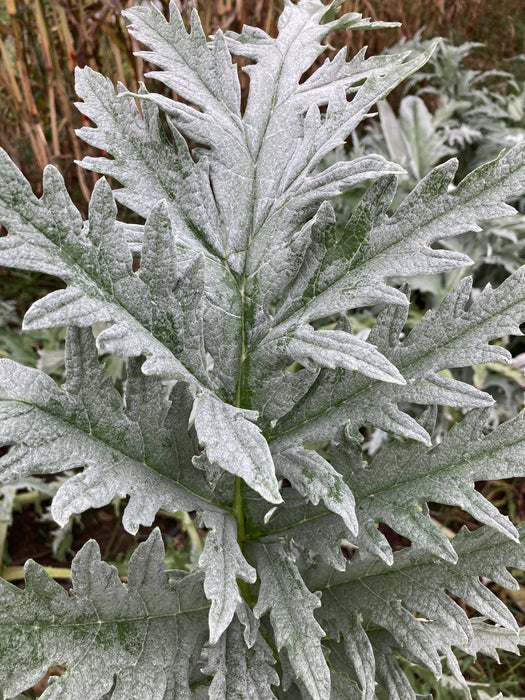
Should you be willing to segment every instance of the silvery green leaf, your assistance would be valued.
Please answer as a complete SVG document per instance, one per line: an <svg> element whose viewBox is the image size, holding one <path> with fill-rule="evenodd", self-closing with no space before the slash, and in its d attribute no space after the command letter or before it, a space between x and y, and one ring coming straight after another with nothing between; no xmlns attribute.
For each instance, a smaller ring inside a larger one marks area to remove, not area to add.
<svg viewBox="0 0 525 700"><path fill-rule="evenodd" d="M157 109L151 102L143 100L141 115L133 98L126 97L122 85L116 95L112 84L89 68L76 71L76 89L83 101L79 105L80 110L95 123L96 127L83 127L78 134L88 143L107 152L113 159L88 157L81 162L84 167L113 177L124 186L114 192L116 199L146 219L159 201L164 201L172 223L172 235L177 247L177 254L182 267L192 263L196 254L203 254L205 271L205 312L201 322L204 328L206 350L221 360L215 364L216 373L231 391L235 391L236 363L235 342L229 357L224 356L223 347L239 335L240 299L229 271L221 259L226 238L226 223L220 217L211 185L209 169L204 158L196 164L183 137L174 127L171 142L165 136ZM165 372L165 364L150 365L150 371ZM188 63L195 66L193 58L188 57Z"/></svg>
<svg viewBox="0 0 525 700"><path fill-rule="evenodd" d="M295 490L283 488L284 503L278 507L267 517L261 533L263 541L273 542L278 541L284 537L294 542L308 554L318 555L328 566L340 571L345 570L347 561L343 555L341 548L343 538L356 540L341 518L329 509L328 505L314 505L305 502ZM334 464L342 482L348 484L355 464L361 462L361 447L355 439L345 440L345 449L334 452ZM392 553L387 541L374 524L370 527L368 521L360 522L357 538L359 545L366 540L368 549L387 561L391 561ZM369 547L371 541L375 544L374 548Z"/></svg>
<svg viewBox="0 0 525 700"><path fill-rule="evenodd" d="M172 117L177 128L190 137L210 148L207 153L213 190L222 219L228 222L226 250L230 266L237 271L242 271L242 259L236 251L246 251L248 239L252 242L248 253L246 299L255 310L257 289L266 294L265 283L257 277L258 262L269 259L269 247L276 231L294 233L306 218L330 191L330 196L353 182L360 163L341 163L319 175L312 172L319 162L319 154L296 147L311 142L311 124L315 123L317 106L331 99L332 89L304 87L299 81L305 69L323 49L322 41L333 29L349 26L343 18L319 25L326 8L316 2L300 3L289 13L284 14L278 39L258 35L248 28L245 35L228 34L227 45L231 51L248 55L257 62L246 70L250 72L250 92L245 114L240 118L237 80L221 33L216 34L212 47L208 47L197 17L193 17L190 35L185 30L178 10L173 6L169 23L161 15L138 9L128 12L132 27L151 50L142 55L165 70L150 74L199 106L199 111L160 96L146 95ZM380 60L363 61L362 54L348 69L338 60L338 72L349 88L368 78L344 115L342 128L347 133L337 137L343 140L353 127L365 117L374 103L419 66L427 57L404 62L406 55L387 63ZM366 165L360 178L398 170L398 166L382 165L380 159L375 159L376 168ZM225 93L216 94L218 74L222 77ZM305 111L312 115L303 127L302 115ZM279 82L272 79L273 73L281 76ZM267 281L275 285L275 276ZM279 136L288 133L286 141Z"/></svg>
<svg viewBox="0 0 525 700"><path fill-rule="evenodd" d="M340 622L340 627L344 628L343 637L343 642L347 657L351 662L353 666L358 685L361 691L360 696L361 700L375 700L375 663L374 652L369 639L360 622L356 614L352 614Z"/></svg>
<svg viewBox="0 0 525 700"><path fill-rule="evenodd" d="M76 556L72 565L72 593L68 593L45 573L44 569L31 560L25 566L25 591L0 579L0 646L1 652L0 681L8 698L39 681L49 667L60 663L68 670L43 693L45 700L61 697L88 697L96 700L107 697L118 700L134 696L162 700L169 697L190 700L189 671L205 640L208 605L203 593L200 573L185 576L177 581L170 581L165 574L164 551L160 533L157 529L146 541L138 546L130 561L127 586L120 582L116 568L101 561L97 544L90 540Z"/></svg>
<svg viewBox="0 0 525 700"><path fill-rule="evenodd" d="M388 653L376 653L376 661L377 679L380 684L386 691L389 700L417 700L422 697L416 694L409 681L393 654Z"/></svg>
<svg viewBox="0 0 525 700"><path fill-rule="evenodd" d="M254 546L254 554L257 559L257 568L261 583L258 600L254 610L255 615L260 618L265 612L270 611L270 619L274 632L278 650L285 647L291 664L296 675L304 684L311 696L316 700L324 700L330 693L330 673L321 648L320 639L325 634L314 617L313 610L320 606L320 600L306 587L296 566L288 556L280 543L275 544L261 544Z"/></svg>
<svg viewBox="0 0 525 700"><path fill-rule="evenodd" d="M262 541L273 542L278 541L284 535L309 551L319 555L329 566L339 570L345 570L346 561L341 551L341 540L349 535L348 530L340 516L333 513L323 505L314 506L309 503L305 503L305 498L291 488L283 488L282 492L284 504L274 510L261 529Z"/></svg>
<svg viewBox="0 0 525 700"><path fill-rule="evenodd" d="M9 231L0 241L0 263L58 275L67 285L35 303L26 316L26 328L75 324L66 341L67 382L61 388L42 373L0 361L0 436L9 449L0 462L2 484L73 467L77 472L59 487L52 513L63 523L70 514L129 495L123 523L131 531L151 522L159 508L195 510L209 530L198 573L164 572L158 534L138 549L130 564L128 588L101 561L90 543L75 560L73 596L49 581L35 564L29 564L25 591L0 586L4 598L0 684L15 695L53 663L63 663L69 671L46 691L46 697L185 699L209 690L214 697L344 698L373 700L376 691L401 700L415 696L402 665L422 662L439 677L443 658L465 688L452 647L475 651L475 627L454 600L460 598L495 623L493 634L509 649L519 634L509 610L480 579L516 586L505 567L525 565L521 533L473 489L474 480L522 474L522 416L483 434L490 395L450 374L450 370L511 357L495 340L518 331L525 318L525 268L495 288L473 293L469 279L462 280L408 332L409 296L395 285L400 278L438 274L471 264L462 246L439 241L480 228L478 223L514 212L507 204L525 191L525 142L458 181L456 160L433 168L398 207L395 195L400 166L372 153L349 159L342 146L387 94L426 61L434 49L365 58L364 50L348 61L344 50L311 71L329 44L330 31L378 27L354 12L337 18L342 0L285 2L276 37L250 27L206 39L196 12L188 32L174 2L168 19L146 5L129 9L130 30L145 47L139 57L158 68L147 75L163 84L161 95L140 86L137 96L85 68L77 76L81 112L93 123L79 133L101 155L83 160L83 166L121 183L114 195L103 178L95 185L87 222L74 207L55 168L46 170L40 199L5 155L0 155L0 220ZM421 175L444 153L421 100L408 97L401 105L397 143L388 140L393 155L402 155L412 175ZM486 525L448 541L427 517L429 500L458 504ZM88 326L101 322L97 349L127 359L122 392L106 379ZM432 407L443 405L470 410L465 419L432 447ZM373 179L343 228L327 199ZM359 431L367 425L403 439L386 441L364 466ZM395 553L377 525L382 521L413 540L413 546ZM348 312L368 306L372 330L353 334ZM116 200L144 219L142 225L116 222ZM250 84L242 104L237 58L243 57ZM477 645L493 652L498 643L491 636ZM32 632L45 619L45 640ZM92 667L106 669L95 679Z"/></svg>
<svg viewBox="0 0 525 700"><path fill-rule="evenodd" d="M176 242L172 229L172 225L166 200L160 200L160 203L155 206L144 227L142 238L140 270L139 274L141 279L148 287L157 308L159 304L169 308L170 298L173 294L174 288L178 278L178 266ZM165 311L161 308L152 310L159 312Z"/></svg>
<svg viewBox="0 0 525 700"><path fill-rule="evenodd" d="M122 228L114 223L116 208L109 186L102 178L97 182L90 205L90 227L83 226L80 217L73 216L73 207L66 192L62 178L52 166L47 166L44 178L44 193L40 201L34 196L14 165L3 154L0 158L0 217L9 228L9 235L2 240L0 258L4 263L57 274L68 283L68 288L52 292L32 305L24 320L25 328L39 328L56 325L90 326L96 321L112 321L117 325L100 334L99 343L126 356L145 354L150 356L149 370L162 375L183 378L199 386L199 381L182 362L194 363L184 350L178 360L173 353L180 352L181 344L176 332L167 337L152 327L152 299L148 288L132 268L132 258ZM51 197L63 203L60 215L45 204ZM202 371L201 351L194 357L196 374ZM18 202L17 208L9 206L12 201ZM11 259L16 250L17 262Z"/></svg>
<svg viewBox="0 0 525 700"><path fill-rule="evenodd" d="M259 428L248 418L242 410L226 404L219 400L209 392L197 398L195 413L195 425L199 439L206 449L207 458L212 464L216 463L224 470L243 478L248 485L271 503L279 503L283 500L280 495L273 462L268 445Z"/></svg>
<svg viewBox="0 0 525 700"><path fill-rule="evenodd" d="M443 132L438 131L435 120L422 99L416 96L408 96L402 99L399 109L400 121L412 152L412 159L415 163L418 179L431 170L432 167L444 157L452 154L453 150L444 145L445 138Z"/></svg>
<svg viewBox="0 0 525 700"><path fill-rule="evenodd" d="M250 583L255 583L257 576L255 569L250 566L242 554L237 539L237 523L233 517L225 514L207 513L204 519L205 524L210 530L207 535L205 545L199 560L199 566L205 571L204 590L206 597L212 601L209 616L210 644L215 645L221 636L230 624L241 598L236 580L237 576Z"/></svg>
<svg viewBox="0 0 525 700"><path fill-rule="evenodd" d="M346 675L332 671L331 672L331 689L330 700L361 700L362 695L359 690Z"/></svg>
<svg viewBox="0 0 525 700"><path fill-rule="evenodd" d="M412 150L402 127L401 120L397 119L392 108L386 99L377 104L382 135L389 154L393 161L399 163L406 169L413 178L419 181L428 170L420 174L417 169L417 165L414 160ZM410 95L409 99L414 99ZM407 100L406 96L403 100ZM422 102L421 98L417 98Z"/></svg>
<svg viewBox="0 0 525 700"><path fill-rule="evenodd" d="M412 260L404 260L402 276L406 276L411 265L418 266L420 261L416 251L427 258L430 268L433 255L437 255L438 251L429 251L428 246L440 239L457 235L464 231L477 229L476 222L499 217L515 211L504 202L517 190L521 190L525 185L523 163L523 144L508 151L495 160L482 166L465 177L457 187L448 190L458 165L453 159L430 172L404 201L392 217L376 228L363 249L359 261L362 265L371 256L380 255L385 246L396 246L396 252L392 251L393 262L399 260L398 254L405 245L406 253L412 253ZM392 270L390 274L398 274Z"/></svg>
<svg viewBox="0 0 525 700"><path fill-rule="evenodd" d="M525 548L521 542L513 542L500 533L485 526L470 534L465 528L455 537L453 544L457 557L456 564L434 560L432 554L421 552L413 547L394 554L393 566L367 556L353 560L345 572L321 573L323 569L311 569L306 579L309 589L323 593L323 603L320 613L320 620L334 626L343 614L353 611L363 616L365 623L370 622L389 631L402 653L431 669L438 677L441 673L440 652L444 642L441 635L432 634L432 628L426 628L425 619L433 620L445 629L447 645L465 646L473 638L472 626L462 609L446 595L446 591L464 600L471 606L501 626L517 632L517 624L507 608L478 578L484 576L506 587L518 587L517 582L506 571L505 566L523 567L525 563ZM421 617L414 617L410 609L416 609ZM523 538L523 527L519 534Z"/></svg>
<svg viewBox="0 0 525 700"><path fill-rule="evenodd" d="M421 98L410 94L402 99L399 108L399 118L395 117L394 113L387 101L383 101L378 104L378 108L382 133L386 143L389 157L407 169L410 175L415 181L419 180L431 170L444 156L453 154L452 150L444 146L444 133L437 130L432 115Z"/></svg>
<svg viewBox="0 0 525 700"><path fill-rule="evenodd" d="M310 223L312 241L305 254L298 274L292 279L278 303L275 318L278 323L284 320L324 291L329 284L346 270L372 229L384 219L397 189L397 179L394 175L380 178L366 191L354 210L341 235L336 228L335 212L328 202L323 203ZM387 290L386 285L380 285L378 290L367 290L369 301L383 299Z"/></svg>
<svg viewBox="0 0 525 700"><path fill-rule="evenodd" d="M6 523L10 527L13 522L13 511L15 507L15 499L19 492L33 492L37 491L41 494L43 498L53 496L56 491L56 486L52 483L46 483L36 477L28 477L12 482L5 486L0 486L0 522Z"/></svg>
<svg viewBox="0 0 525 700"><path fill-rule="evenodd" d="M509 478L523 473L523 454L525 438L525 411L485 435L483 431L488 415L486 410L476 409L455 425L442 441L430 450L414 443L393 442L380 449L370 465L355 463L352 475L349 481L357 502L357 516L361 526L365 523L385 522L397 532L412 540L417 546L453 562L456 556L452 543L431 522L423 508L426 503L435 502L458 506L486 525L517 541L518 533L512 522L474 488L475 482L492 478ZM366 537L360 541L360 546L367 548ZM334 454L334 463L337 468L337 460ZM360 528L360 535L367 533Z"/></svg>
<svg viewBox="0 0 525 700"><path fill-rule="evenodd" d="M357 534L357 522L355 516L354 496L340 474L323 457L313 450L306 450L300 449L291 449L273 455L277 473L287 478L295 489L316 506L321 498L329 510L340 515L349 531L355 535Z"/></svg>
<svg viewBox="0 0 525 700"><path fill-rule="evenodd" d="M251 608L244 599L242 599L236 610L236 614L237 618L244 628L243 636L247 648L251 649L254 645L257 639L259 631L259 620L254 616Z"/></svg>
<svg viewBox="0 0 525 700"><path fill-rule="evenodd" d="M288 346L289 353L294 359L302 364L312 361L322 367L334 369L340 367L349 371L357 370L370 377L389 382L404 384L405 380L396 368L377 351L374 346L346 332L337 330L319 330L315 331L310 327L301 327L294 331Z"/></svg>
<svg viewBox="0 0 525 700"><path fill-rule="evenodd" d="M3 483L10 483L31 474L47 474L81 467L85 468L61 485L53 501L52 514L59 523L65 523L71 514L107 504L116 496L130 496L122 521L128 531L136 532L140 524L150 525L160 507L170 510L220 510L201 472L193 468L190 460L197 446L187 427L192 400L170 405L158 379L141 377L137 366L131 368L126 390L127 412L123 407L122 398L105 378L103 367L99 366L92 331L72 328L67 332L66 363L67 384L61 390L51 378L39 371L18 365L9 360L0 360L0 438L3 445L14 445L0 461L0 478ZM175 389L174 398L183 398L184 392L181 387Z"/></svg>
<svg viewBox="0 0 525 700"><path fill-rule="evenodd" d="M68 197L58 172L52 167L45 168L44 177L44 195L46 204L53 201L53 207L50 212L35 197L28 182L14 165L4 151L0 149L0 200L2 223L11 231L16 228L18 232L16 236L3 237L0 246L0 259L4 265L19 266L29 270L39 270L67 279L68 271L68 264L56 255L56 245L65 245L65 232L69 231L82 238L82 221L81 216ZM38 235L43 228L46 235Z"/></svg>
<svg viewBox="0 0 525 700"><path fill-rule="evenodd" d="M286 698L289 696L294 700L302 700L307 693L303 686L300 687L300 681L298 681L295 673L289 659L285 647L279 653L279 659L281 667L281 685L275 690L279 698Z"/></svg>
<svg viewBox="0 0 525 700"><path fill-rule="evenodd" d="M261 635L257 634L254 645L248 649L243 638L241 624L237 619L233 619L231 623L217 643L209 649L207 666L202 670L205 674L214 676L209 689L209 700L244 700L249 697L258 700L273 700L275 696L271 689L272 685L279 686L279 676L272 667L275 662L270 648Z"/></svg>
<svg viewBox="0 0 525 700"><path fill-rule="evenodd" d="M107 152L113 158L99 157L86 157L81 163L83 167L114 178L124 186L115 192L117 200L145 218L159 201L165 200L175 224L177 243L207 253L213 259L215 250L220 251L223 245L217 235L222 229L205 170L196 166L183 139L175 133L171 144L164 134L157 111L151 103L145 103L141 114L133 99L122 95L123 85L116 94L112 82L87 67L76 71L76 92L82 100L77 106L82 113L95 123L96 127L82 127L77 134L89 144ZM176 196L177 192L184 192L184 196ZM142 175L139 181L136 177L137 172Z"/></svg>
<svg viewBox="0 0 525 700"><path fill-rule="evenodd" d="M525 169L523 165L523 153L525 148L522 144L470 174L450 193L449 189L457 168L457 163L450 161L436 168L422 180L391 217L385 218L369 230L359 250L350 262L344 257L328 260L328 265L317 273L316 296L301 307L293 306L287 311L287 323L312 320L337 311L387 300L391 303L403 303L398 292L384 283L391 276L406 277L417 274L431 274L471 264L466 256L455 252L431 247L437 240L456 235L469 230L479 230L476 221L501 217L515 211L503 202L512 196L512 192L525 189ZM284 314L280 315L280 323L285 321Z"/></svg>
<svg viewBox="0 0 525 700"><path fill-rule="evenodd" d="M267 313L272 301L285 285L294 279L301 262L293 246L285 244L281 231L299 232L297 249L304 248L308 241L305 234L311 229L308 224L323 202L364 181L373 179L389 174L400 174L401 169L379 157L374 156L343 163L339 162L316 175L309 176L300 187L298 186L290 193L287 189L276 202L250 246L246 269L247 280L246 293L250 300L257 300ZM268 324L270 319L257 316L257 320ZM306 228L298 229L305 222Z"/></svg>
<svg viewBox="0 0 525 700"><path fill-rule="evenodd" d="M519 647L525 645L525 640L522 634L517 633L513 630L497 625L489 624L485 618L473 618L471 621L473 631L473 635L468 647L463 649L469 654L475 657L480 653L484 654L493 658L500 664L500 659L498 650L503 650L518 655L521 653Z"/></svg>
<svg viewBox="0 0 525 700"><path fill-rule="evenodd" d="M391 547L377 528L377 522L386 522L392 529L413 541L419 548L451 562L457 557L453 544L430 520L425 510L427 503L434 502L459 506L490 527L516 542L518 534L514 525L474 488L475 482L493 478L509 478L523 473L522 457L525 426L525 411L486 434L482 433L487 419L487 410L475 409L452 428L436 446L427 448L418 443L393 441L380 448L371 464L364 462L353 441L341 438L332 445L332 464L353 494L359 528L357 539L336 529L331 508L319 506L306 508L299 501L288 498L264 528L267 537L289 536L301 543L331 537L333 542L345 537L390 564L392 560ZM325 542L317 551L325 559L330 550ZM340 569L332 559L331 565Z"/></svg>
<svg viewBox="0 0 525 700"><path fill-rule="evenodd" d="M507 334L520 334L519 325L525 317L525 268L521 268L495 289L487 288L468 307L472 281L465 277L445 298L437 311L428 312L405 339L399 341L399 333L406 316L392 307L381 313L368 338L398 369L407 381L406 385L378 382L366 377L349 374L342 370L323 370L300 403L277 423L269 440L273 451L280 451L299 442L325 440L334 437L342 425L350 421L355 424L369 423L390 432L429 443L429 435L411 417L397 409L395 402L405 400L424 404L431 403L462 406L469 408L491 405L494 401L489 395L456 380L445 380L437 376L442 369L509 359L509 353L506 349L488 342Z"/></svg>
<svg viewBox="0 0 525 700"><path fill-rule="evenodd" d="M151 63L163 68L156 76L185 99L195 104L204 112L214 115L223 115L225 121L240 121L241 95L237 72L220 34L211 45L207 41L197 12L193 12L191 18L191 31L188 33L176 4L171 3L169 22L157 8L152 11L145 7L136 7L126 13L126 17L132 23L131 32L138 36L143 44L150 47L150 51L143 51L141 55Z"/></svg>

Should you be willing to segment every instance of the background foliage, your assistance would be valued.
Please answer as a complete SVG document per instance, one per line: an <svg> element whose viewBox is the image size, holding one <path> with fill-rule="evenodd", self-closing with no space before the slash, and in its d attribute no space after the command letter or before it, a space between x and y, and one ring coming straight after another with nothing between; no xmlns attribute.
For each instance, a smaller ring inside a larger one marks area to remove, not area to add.
<svg viewBox="0 0 525 700"><path fill-rule="evenodd" d="M143 59L132 56L137 44L126 31L122 10L134 4L133 0L1 0L0 9L0 144L19 165L38 191L41 185L41 173L46 164L51 162L61 170L70 191L77 194L78 204L86 207L94 176L73 165L73 159L81 159L80 144L73 131L82 125L81 115L71 106L75 100L73 67L87 65L116 81L121 80L133 91L144 77L145 67ZM341 4L344 12L361 12L375 20L403 22L399 29L386 29L368 33L358 31L336 36L332 42L337 46L346 41L353 53L365 45L369 45L369 54L375 54L405 37L411 39L422 26L426 36L444 36L457 44L465 41L484 42L487 47L470 58L480 67L508 68L508 60L517 58L525 45L525 17L522 0L501 0L494 4L478 0L439 0L430 3L425 0L346 0ZM282 0L181 0L180 5L186 18L195 5L198 9L207 35L217 28L239 30L243 23L259 26L274 35L276 19L282 8ZM155 0L156 5L166 10L170 0ZM522 62L517 69L524 75L524 66Z"/></svg>

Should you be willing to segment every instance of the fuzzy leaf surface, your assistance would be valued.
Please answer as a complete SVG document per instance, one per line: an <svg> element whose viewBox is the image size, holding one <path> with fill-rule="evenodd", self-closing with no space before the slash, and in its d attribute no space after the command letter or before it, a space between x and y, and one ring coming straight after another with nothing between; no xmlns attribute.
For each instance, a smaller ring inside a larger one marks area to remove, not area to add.
<svg viewBox="0 0 525 700"><path fill-rule="evenodd" d="M507 588L515 588L519 585L506 570L506 566L525 567L525 547L523 543L523 527L520 527L520 542L515 542L488 527L484 526L470 533L464 528L455 538L453 544L457 557L456 564L434 560L433 555L409 548L395 554L392 566L366 555L361 558L353 559L346 572L322 573L322 569L312 569L306 579L310 589L323 592L323 603L320 613L320 620L328 629L331 636L338 627L338 618L353 611L363 616L365 623L388 630L394 641L394 648L432 670L438 677L441 673L440 652L451 645L464 646L473 638L472 626L464 612L444 591L456 595L490 619L505 628L517 632L517 625L511 613L498 597L478 580L481 575ZM433 620L445 633L437 635L432 628L427 628L424 620ZM421 620L411 614L414 609L418 611Z"/></svg>
<svg viewBox="0 0 525 700"><path fill-rule="evenodd" d="M287 536L303 543L324 541L316 551L338 569L334 557L338 541L345 536L362 548L373 553L388 563L392 563L392 551L386 539L377 528L377 522L386 522L392 529L408 538L419 548L451 562L455 561L456 553L452 544L430 520L425 512L426 503L434 502L459 506L489 527L497 530L512 540L517 540L517 531L513 524L473 487L475 482L495 478L510 478L523 474L523 454L525 435L525 412L499 425L487 434L482 433L488 417L487 409L474 409L446 435L440 443L430 449L417 442L392 442L379 449L371 464L363 462L360 447L355 441L342 436L332 444L332 468L353 495L359 531L356 539L351 534L351 528L341 527L334 515L335 509L326 505L305 504L298 497L284 494L285 503L279 507L262 530L267 540ZM434 421L430 415L428 429ZM300 484L291 482L299 490Z"/></svg>
<svg viewBox="0 0 525 700"><path fill-rule="evenodd" d="M242 627L238 620L234 619L226 631L214 647L210 649L209 660L204 672L214 676L209 689L209 700L243 700L248 697L257 700L273 700L275 696L270 687L279 685L279 678L273 667L275 662L270 648L258 632L254 644L248 648L243 637Z"/></svg>
<svg viewBox="0 0 525 700"><path fill-rule="evenodd" d="M357 516L360 523L360 546L374 552L376 546L365 535L375 522L384 522L422 548L440 557L454 561L455 551L450 541L434 526L422 509L427 503L435 502L459 506L481 522L514 540L518 538L517 530L510 520L474 488L475 482L489 479L509 478L523 474L523 457L525 441L525 412L505 422L486 435L482 433L488 417L487 409L475 409L451 429L439 444L429 450L416 443L391 442L379 451L371 465L367 465L358 460L353 461L352 475L349 479L357 504Z"/></svg>
<svg viewBox="0 0 525 700"><path fill-rule="evenodd" d="M243 411L223 403L211 394L208 393L198 398L195 419L196 430L200 440L206 449L206 456L212 464L216 463L224 470L242 477L248 485L261 494L268 502L278 503L282 501L271 454L266 441L259 428L247 418Z"/></svg>
<svg viewBox="0 0 525 700"><path fill-rule="evenodd" d="M60 663L68 669L42 696L46 700L61 697L88 697L94 700L109 697L114 700L140 696L158 700L190 699L189 676L191 665L205 640L208 605L202 589L201 574L197 573L172 582L165 574L164 550L160 533L157 529L145 543L139 545L131 559L127 586L120 582L116 568L101 561L97 544L90 540L75 557L72 567L73 591L69 594L46 574L42 567L30 560L25 566L26 586L23 591L0 579L0 645L2 662L0 679L8 698L38 682L50 666Z"/></svg>
<svg viewBox="0 0 525 700"><path fill-rule="evenodd" d="M398 659L424 664L439 677L443 655L458 680L462 677L451 646L466 650L511 648L518 633L511 613L479 578L515 586L504 566L524 566L523 532L498 513L474 488L474 480L522 474L523 416L482 435L492 396L443 372L510 358L494 340L518 332L525 317L525 267L494 289L474 290L464 278L407 333L408 295L396 287L398 278L439 274L471 264L470 257L440 240L479 229L479 222L513 214L509 204L525 191L525 141L458 181L455 159L429 170L439 155L421 101L405 100L403 118L416 132L403 152L415 154L412 175L430 170L400 205L394 204L400 166L372 153L346 160L342 146L388 93L424 64L434 49L367 58L363 50L349 60L344 49L313 71L333 31L379 27L353 12L338 17L342 0L285 2L275 38L254 27L206 38L196 11L188 31L174 2L168 19L145 4L127 11L131 34L145 47L138 56L157 68L147 75L162 84L162 95L140 86L136 96L87 68L77 72L80 111L92 122L79 133L100 155L83 160L84 167L121 183L114 193L103 178L96 183L86 222L73 204L56 169L47 168L40 198L3 152L0 156L0 220L9 233L0 239L0 264L57 275L67 285L37 301L25 316L25 328L72 325L66 342L67 383L61 388L44 374L0 360L0 439L10 449L0 460L0 485L71 468L77 470L54 497L53 516L63 524L70 514L129 496L123 523L131 532L152 521L159 508L196 511L209 530L197 573L164 572L159 534L136 550L125 587L89 543L75 559L72 596L50 581L35 563L28 564L25 591L1 584L0 629L0 686L15 696L54 663L63 663L69 671L45 692L47 697L128 698L255 697L373 700L377 684L392 700L416 697ZM440 500L461 506L485 525L472 534L462 532L450 543L429 520L427 502ZM433 448L431 409L424 414L406 404L458 407L471 413ZM97 339L98 350L127 359L122 392L106 379L88 326L107 323ZM363 426L378 428L406 441L385 443L365 468L357 435ZM357 185L371 182L343 228L328 201ZM475 627L448 593L461 598L497 625L493 631ZM383 522L412 540L413 546L394 554L377 523ZM366 307L377 317L371 331L352 329L348 312ZM118 222L116 201L143 219L142 225ZM242 101L237 58L241 57L250 87ZM431 159L418 148L427 139ZM91 668L105 669L96 679Z"/></svg>
<svg viewBox="0 0 525 700"><path fill-rule="evenodd" d="M321 700L327 696L330 686L330 673L321 648L320 639L325 634L313 616L313 610L319 607L321 601L307 589L297 568L280 544L260 545L256 546L257 567L261 583L258 601L253 612L259 619L265 612L270 611L270 619L275 635L278 650L285 648L295 673L303 682L311 696L316 700Z"/></svg>
<svg viewBox="0 0 525 700"><path fill-rule="evenodd" d="M131 496L123 517L124 528L135 533L140 524L150 525L160 507L172 510L221 510L201 471L195 469L190 462L198 447L188 428L191 398L182 384L173 390L173 403L169 402L160 380L143 376L137 363L130 365L125 397L126 411L123 407L123 399L104 376L104 366L99 364L91 330L71 328L68 332L66 361L67 383L65 390L59 388L52 379L40 371L24 367L6 359L0 361L0 439L3 445L14 445L0 460L0 480L5 484L29 474L46 474L84 467L60 487L53 502L53 516L60 523L66 523L70 514L105 505L116 496Z"/></svg>
<svg viewBox="0 0 525 700"><path fill-rule="evenodd" d="M295 449L297 450L287 450L274 456L278 473L287 478L298 491L316 506L321 498L325 504L331 511L340 515L349 531L357 535L357 523L355 515L355 505L354 497L341 475L320 455L312 450Z"/></svg>
<svg viewBox="0 0 525 700"><path fill-rule="evenodd" d="M206 527L212 528L207 536L204 548L199 560L199 566L205 570L204 590L207 598L212 601L209 618L210 640L211 645L216 644L223 633L230 623L241 599L236 580L236 576L248 582L255 583L257 576L255 569L249 565L243 556L237 541L237 523L232 516L213 513L208 513L205 518Z"/></svg>
<svg viewBox="0 0 525 700"><path fill-rule="evenodd" d="M397 408L397 401L442 404L470 408L491 405L494 399L466 383L438 376L440 370L510 358L508 350L488 342L507 334L520 334L519 325L525 318L525 268L521 268L495 289L486 288L468 308L472 282L465 277L445 298L437 311L429 311L404 340L399 340L406 318L407 310L391 306L380 314L368 338L398 369L406 380L406 384L379 383L367 377L359 377L341 370L323 370L298 405L278 422L270 438L272 450L279 451L300 441L307 442L331 439L348 420L355 424L369 423L395 434L429 443L428 433L415 421Z"/></svg>

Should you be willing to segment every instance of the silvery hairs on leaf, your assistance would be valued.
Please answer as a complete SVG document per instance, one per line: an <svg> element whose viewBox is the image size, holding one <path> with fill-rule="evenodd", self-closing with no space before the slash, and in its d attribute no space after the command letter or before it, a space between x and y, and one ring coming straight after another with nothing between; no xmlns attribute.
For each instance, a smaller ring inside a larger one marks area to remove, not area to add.
<svg viewBox="0 0 525 700"><path fill-rule="evenodd" d="M165 573L164 551L160 532L156 529L145 543L139 544L130 561L127 586L120 582L116 568L101 561L98 546L92 539L77 554L72 565L72 594L68 593L48 576L43 568L31 560L25 566L26 588L22 591L0 579L0 659L0 686L7 698L35 684L58 659L69 670L45 691L44 698L73 697L100 698L109 692L113 698L136 697L161 700L167 697L190 699L189 677L192 663L206 639L208 604L203 592L200 571L172 581Z"/></svg>
<svg viewBox="0 0 525 700"><path fill-rule="evenodd" d="M364 49L349 59L345 48L318 64L333 31L382 27L354 12L337 17L342 0L286 0L275 38L252 26L206 38L196 11L188 31L174 2L168 20L154 7L138 6L124 12L143 58L153 69L135 95L88 68L77 70L78 108L90 122L78 135L101 155L86 157L80 165L119 183L114 190L102 176L94 188L86 222L75 207L56 168L46 167L40 198L4 152L0 152L0 221L9 233L0 239L0 264L55 275L66 285L34 302L23 320L26 330L66 325L66 384L59 386L42 372L0 359L0 441L9 450L0 460L0 485L73 469L54 496L52 514L61 525L73 514L126 497L123 525L130 533L152 523L159 509L194 511L209 530L196 573L166 572L158 531L134 551L126 584L100 558L96 543L87 543L73 561L71 595L55 584L35 562L27 563L25 591L0 581L0 686L6 699L18 696L58 662L68 670L42 697L178 700L182 698L335 698L416 697L398 657L426 666L439 678L443 655L457 679L463 680L451 647L471 653L516 648L519 638L512 614L478 577L514 587L505 565L524 566L523 533L473 489L475 480L523 475L523 416L483 434L493 397L450 374L450 370L511 357L495 340L516 332L525 318L525 268L516 271L496 289L475 290L466 276L407 333L409 295L392 280L462 269L472 260L441 241L479 228L479 222L514 214L508 202L525 192L525 142L517 145L457 182L458 163L441 150L419 164L420 182L400 205L394 204L400 165L373 154L347 160L341 147L395 87L425 64L434 49L366 58ZM459 505L484 525L448 540L429 518L428 501ZM338 226L330 200L358 184L364 193L344 226ZM438 406L451 406L468 414L436 445L432 440ZM392 436L370 461L364 459L359 428L379 428ZM99 353L126 358L121 391L107 377ZM354 332L347 312L369 306L376 321L368 334ZM413 546L395 554L378 526L381 521L411 540ZM405 122L429 124L421 102L404 102ZM466 601L484 617L471 623L445 590ZM241 57L250 82L244 102L235 57ZM142 224L117 220L117 202L133 211ZM102 328L95 341L90 326ZM327 154L340 154L327 166Z"/></svg>

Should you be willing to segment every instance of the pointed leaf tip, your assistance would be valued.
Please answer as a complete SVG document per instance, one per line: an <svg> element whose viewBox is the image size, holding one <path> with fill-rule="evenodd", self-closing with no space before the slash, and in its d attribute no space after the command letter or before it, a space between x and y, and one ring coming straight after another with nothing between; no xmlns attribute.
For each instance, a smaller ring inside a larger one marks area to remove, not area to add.
<svg viewBox="0 0 525 700"><path fill-rule="evenodd" d="M259 428L245 417L243 410L225 403L208 392L196 399L195 425L200 442L204 445L209 461L217 464L226 471L243 478L249 486L271 503L280 504L282 500L269 447Z"/></svg>

